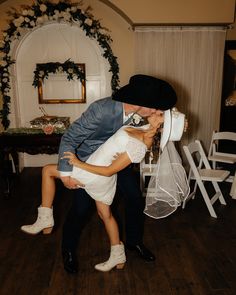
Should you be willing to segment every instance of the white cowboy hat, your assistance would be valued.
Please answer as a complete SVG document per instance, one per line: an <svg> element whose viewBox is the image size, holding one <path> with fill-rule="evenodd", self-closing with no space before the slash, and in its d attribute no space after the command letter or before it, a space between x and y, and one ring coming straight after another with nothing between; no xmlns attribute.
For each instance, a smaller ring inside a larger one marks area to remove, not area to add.
<svg viewBox="0 0 236 295"><path fill-rule="evenodd" d="M164 148L168 141L179 141L181 138L184 130L185 120L185 115L177 110L176 108L173 108L170 110L171 109L164 111L164 121L163 128L161 136L160 145L162 152Z"/></svg>

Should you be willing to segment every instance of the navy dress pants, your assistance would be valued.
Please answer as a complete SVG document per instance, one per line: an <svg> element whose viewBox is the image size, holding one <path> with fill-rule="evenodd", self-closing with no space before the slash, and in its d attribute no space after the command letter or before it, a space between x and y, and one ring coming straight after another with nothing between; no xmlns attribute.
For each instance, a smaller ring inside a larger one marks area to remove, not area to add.
<svg viewBox="0 0 236 295"><path fill-rule="evenodd" d="M144 200L140 191L139 180L132 167L132 164L118 173L117 184L119 191L124 198L125 210L125 221L126 243L130 245L134 245L142 243L143 233L144 216L143 212L144 206ZM84 189L77 189L75 192L72 204L70 210L69 210L63 227L62 244L62 250L76 251L77 246L81 232L89 218L91 206L94 204L94 200L88 195Z"/></svg>

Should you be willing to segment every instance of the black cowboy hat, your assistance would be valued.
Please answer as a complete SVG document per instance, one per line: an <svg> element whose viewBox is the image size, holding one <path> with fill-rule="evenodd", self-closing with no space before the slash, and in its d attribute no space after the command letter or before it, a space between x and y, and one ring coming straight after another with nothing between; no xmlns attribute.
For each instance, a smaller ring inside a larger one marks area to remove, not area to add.
<svg viewBox="0 0 236 295"><path fill-rule="evenodd" d="M122 87L113 94L113 98L114 100L130 104L135 105L163 110L166 110L171 108L176 104L177 98L175 91L171 85L167 82L163 80L151 76L139 74L131 77L128 84Z"/></svg>

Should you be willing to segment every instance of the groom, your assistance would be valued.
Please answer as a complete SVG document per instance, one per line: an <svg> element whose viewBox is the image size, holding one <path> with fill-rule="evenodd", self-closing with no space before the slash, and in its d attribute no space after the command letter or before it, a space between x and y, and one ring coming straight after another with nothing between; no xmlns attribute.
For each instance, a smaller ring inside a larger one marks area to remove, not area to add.
<svg viewBox="0 0 236 295"><path fill-rule="evenodd" d="M81 184L74 179L70 177L72 166L67 163L66 159L60 159L65 151L76 152L81 160L85 161L95 150L113 134L125 123L129 121L129 117L136 113L143 117L147 117L159 110L166 110L172 108L175 104L177 100L176 94L170 84L164 81L151 76L143 75L135 75L130 78L129 83L121 88L111 97L103 98L92 103L88 108L69 128L62 137L59 150L59 157L58 170L60 171L61 179L66 187L70 189L76 189L72 205L68 213L63 227L62 246L62 252L64 268L68 273L76 273L78 270L78 264L76 256L77 246L80 235L88 216L89 209L94 202L84 189L78 188ZM153 261L156 257L143 245L143 229L144 221L142 195L139 184L131 166L126 168L118 173L117 184L125 200L125 211L126 249L137 252L140 257L146 261Z"/></svg>

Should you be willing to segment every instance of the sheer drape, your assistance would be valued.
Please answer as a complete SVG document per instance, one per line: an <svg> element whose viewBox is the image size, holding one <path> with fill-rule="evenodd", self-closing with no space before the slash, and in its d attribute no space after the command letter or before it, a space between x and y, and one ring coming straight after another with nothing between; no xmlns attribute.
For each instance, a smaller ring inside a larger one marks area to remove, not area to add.
<svg viewBox="0 0 236 295"><path fill-rule="evenodd" d="M178 98L178 102L177 106L187 115L189 122L189 130L181 141L186 142L197 138L203 141L206 148L208 148L212 130L219 128L222 80L224 49L226 33L225 29L221 27L168 27L146 28L135 28L135 72L153 75L167 80L173 85L177 92Z"/></svg>

